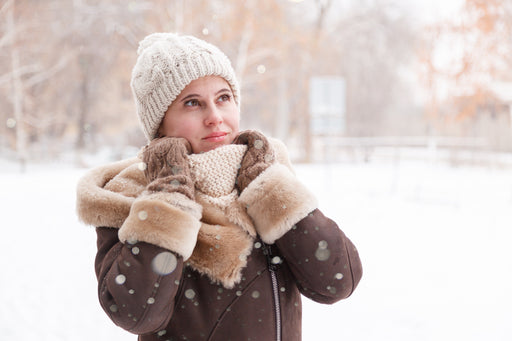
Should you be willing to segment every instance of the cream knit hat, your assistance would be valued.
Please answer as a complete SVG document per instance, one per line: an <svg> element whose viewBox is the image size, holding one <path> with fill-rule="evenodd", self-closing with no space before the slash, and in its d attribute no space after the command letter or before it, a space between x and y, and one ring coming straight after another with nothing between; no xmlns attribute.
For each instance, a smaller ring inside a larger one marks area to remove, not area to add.
<svg viewBox="0 0 512 341"><path fill-rule="evenodd" d="M168 108L171 104L189 83L204 76L219 76L225 79L230 86L233 93L235 102L239 105L240 101L240 89L233 69L229 60L226 55L213 45L192 36L184 36L172 33L154 33L144 38L139 44L137 61L132 72L131 85L136 104L137 113L145 135L148 140L153 140Z"/></svg>

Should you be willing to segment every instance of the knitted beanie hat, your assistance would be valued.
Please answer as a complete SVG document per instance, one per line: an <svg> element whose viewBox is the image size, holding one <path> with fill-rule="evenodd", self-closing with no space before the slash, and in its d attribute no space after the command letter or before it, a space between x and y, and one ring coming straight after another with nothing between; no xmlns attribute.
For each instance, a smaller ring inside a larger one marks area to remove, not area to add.
<svg viewBox="0 0 512 341"><path fill-rule="evenodd" d="M219 76L225 79L230 86L233 93L235 104L240 105L240 92L235 73L227 56L213 45L192 36L184 36L172 33L154 33L144 38L139 44L137 61L132 72L131 85L135 100L137 113L145 135L148 140L154 139L166 112L171 104L189 83L196 79L206 76Z"/></svg>

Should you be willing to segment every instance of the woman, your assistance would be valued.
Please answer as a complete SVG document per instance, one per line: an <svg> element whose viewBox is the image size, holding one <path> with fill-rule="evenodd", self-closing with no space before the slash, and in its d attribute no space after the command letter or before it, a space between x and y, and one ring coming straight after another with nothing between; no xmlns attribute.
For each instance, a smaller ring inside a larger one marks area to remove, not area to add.
<svg viewBox="0 0 512 341"><path fill-rule="evenodd" d="M320 303L332 303L350 296L361 278L362 268L356 248L332 220L328 219L318 210L315 198L294 176L284 144L255 131L239 131L239 87L229 60L219 49L197 38L167 33L155 33L141 41L131 83L142 128L149 142L138 157L94 169L84 176L79 183L77 207L81 221L96 226L98 250L95 265L99 286L99 297L102 307L115 324L139 336L139 340L301 340L301 294Z"/></svg>

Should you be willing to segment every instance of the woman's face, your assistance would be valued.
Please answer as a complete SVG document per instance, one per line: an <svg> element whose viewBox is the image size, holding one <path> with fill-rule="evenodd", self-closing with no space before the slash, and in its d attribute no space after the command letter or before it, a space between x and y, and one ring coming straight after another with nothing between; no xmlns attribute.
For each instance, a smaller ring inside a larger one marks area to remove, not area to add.
<svg viewBox="0 0 512 341"><path fill-rule="evenodd" d="M169 107L158 131L160 136L179 137L187 139L191 144L193 153L199 153L208 151L223 145L231 144L239 131L239 110L230 87L226 80L217 76L206 76L193 81L185 88Z"/></svg>

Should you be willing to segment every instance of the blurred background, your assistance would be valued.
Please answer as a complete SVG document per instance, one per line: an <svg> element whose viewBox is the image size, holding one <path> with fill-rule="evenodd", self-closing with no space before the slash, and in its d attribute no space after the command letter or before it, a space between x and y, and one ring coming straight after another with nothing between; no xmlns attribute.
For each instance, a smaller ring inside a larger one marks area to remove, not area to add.
<svg viewBox="0 0 512 341"><path fill-rule="evenodd" d="M129 82L139 40L156 31L170 31L195 35L220 47L231 59L242 86L242 128L255 128L286 141L296 161L365 160L376 157L408 157L408 148L417 148L413 154L446 158L453 163L505 162L502 153L512 153L512 2L508 0L395 1L391 0L231 0L156 0L152 1L98 0L1 0L0 10L0 154L23 165L28 161L71 159L78 164L83 163L82 154L98 153L116 159L133 154L145 141L138 125Z"/></svg>
<svg viewBox="0 0 512 341"><path fill-rule="evenodd" d="M330 340L451 341L512 340L512 228L512 0L134 0L0 0L0 200L3 242L0 251L0 334L7 340L77 341L102 340L132 340L136 337L116 327L100 309L93 265L96 251L95 231L79 222L75 212L76 183L91 166L134 156L146 142L139 127L129 83L139 41L154 31L171 31L195 35L220 47L230 57L242 87L241 127L260 130L287 143L299 179L316 194L322 211L337 223L358 248L365 269L361 282L351 298L329 307L303 299L303 337L304 341Z"/></svg>

